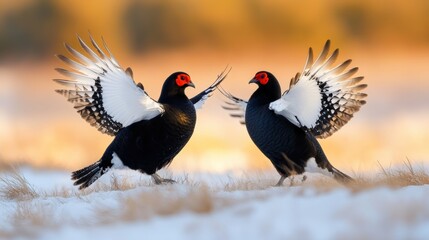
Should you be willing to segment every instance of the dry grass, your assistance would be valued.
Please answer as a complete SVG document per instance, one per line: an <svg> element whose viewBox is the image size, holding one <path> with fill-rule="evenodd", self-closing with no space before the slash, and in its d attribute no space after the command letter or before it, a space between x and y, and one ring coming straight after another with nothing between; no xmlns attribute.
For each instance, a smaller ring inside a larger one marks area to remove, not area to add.
<svg viewBox="0 0 429 240"><path fill-rule="evenodd" d="M340 183L332 179L325 178L321 178L316 181L301 181L302 176L295 176L285 181L284 187L298 186L314 188L317 192L322 193L340 188L346 188L354 192L359 192L379 187L398 188L413 185L422 185L429 184L429 176L422 167L417 169L407 160L400 169L387 168L380 165L380 173L372 177L355 175L354 181L347 183ZM61 197L65 198L74 197L84 197L97 192L125 191L141 187L155 187L151 180L134 182L126 178L120 178L112 173L109 184L103 183L97 183L93 186L82 191L67 188L57 189L50 192L44 192L36 191L22 174L19 173L15 168L11 167L8 171L0 175L0 197L9 200L23 201L27 200L31 200L38 197ZM185 185L194 189L198 189L203 188L202 192L208 192L203 189L209 188L212 191L224 191L228 192L239 191L264 190L273 187L277 180L277 176L269 175L262 172L255 174L250 174L240 179L235 179L231 177L228 182L225 182L223 188L218 189L210 188L200 183L190 179L188 175L176 180L178 184ZM158 193L150 193L155 195Z"/></svg>
<svg viewBox="0 0 429 240"><path fill-rule="evenodd" d="M173 215L182 212L191 212L201 214L209 213L213 211L237 204L240 204L247 200L263 199L267 197L266 191L253 195L252 199L232 199L225 196L221 197L216 192L250 191L259 190L265 190L273 187L278 176L266 175L262 173L257 177L249 175L244 178L239 180L231 178L221 189L215 189L191 181L186 177L178 182L184 185L188 192L185 194L174 186L158 186L149 191L140 192L139 194L124 197L119 200L122 204L120 209L114 210L115 214L112 214L112 208L98 209L99 219L103 219L103 223L110 223L120 221L126 221L145 220L155 216ZM316 194L323 194L340 188L344 189L348 189L353 193L357 193L381 187L394 188L398 188L413 185L422 185L429 184L429 175L422 169L417 170L408 162L406 162L403 169L390 169L382 168L380 175L373 178L361 176L355 176L355 181L344 184L338 182L332 179L322 178L315 181L305 182L301 182L302 176L296 176L285 183L283 188L287 190L291 186L301 187L302 191L295 191L294 194L299 194L304 193L305 189L309 188L313 189ZM188 188L190 183L193 188Z"/></svg>
<svg viewBox="0 0 429 240"><path fill-rule="evenodd" d="M317 181L314 181L308 184L305 183L302 185L314 188L318 193L322 193L340 188L348 188L352 193L356 193L381 187L392 188L399 188L409 186L416 186L429 184L429 174L425 171L423 167L419 168L414 167L408 159L401 168L387 168L379 164L380 168L380 172L374 176L370 177L361 175L355 175L353 181L346 183L340 183L331 179L324 178Z"/></svg>
<svg viewBox="0 0 429 240"><path fill-rule="evenodd" d="M350 189L355 192L358 192L374 188L382 187L395 188L399 188L409 186L416 186L429 184L429 176L427 172L423 168L418 168L414 167L408 159L403 165L403 167L398 169L386 168L380 165L381 173L376 176L372 178L364 177L359 177L355 179L357 180L346 185Z"/></svg>
<svg viewBox="0 0 429 240"><path fill-rule="evenodd" d="M120 178L114 174L112 174L110 179L110 183L109 184L101 183L96 183L92 186L89 188L82 190L84 191L79 191L79 195L83 196L91 194L95 192L100 192L121 191L125 191L127 190L136 188L136 187L144 185L145 182L132 182L130 181L126 178Z"/></svg>
<svg viewBox="0 0 429 240"><path fill-rule="evenodd" d="M48 205L38 204L40 203L26 202L19 202L16 207L15 213L11 216L14 227L20 229L22 234L23 233L27 235L31 233L32 228L47 227L51 227L56 226L60 224L59 222L55 222L52 218L54 210Z"/></svg>
<svg viewBox="0 0 429 240"><path fill-rule="evenodd" d="M112 173L109 184L105 183L95 182L91 187L81 190L76 189L78 188L71 188L73 189L62 187L64 188L56 189L50 192L39 193L40 196L47 197L58 197L67 198L74 197L83 198L94 193L102 192L121 191L125 191L139 187L148 187L151 185L150 182L143 181L141 182L133 182L125 178L120 178Z"/></svg>
<svg viewBox="0 0 429 240"><path fill-rule="evenodd" d="M98 192L124 191L141 187L150 187L155 184L150 180L146 181L133 182L126 178L121 178L114 174L112 174L109 183L96 183L89 188L80 191L76 189L65 188L55 189L49 192L40 191L35 189L21 173L17 170L17 166L8 165L8 169L3 172L0 176L0 197L7 200L24 201L28 201L38 197L59 197L64 198L77 197L81 198ZM196 186L200 184L193 182L186 175L184 178L176 180L180 184L191 186Z"/></svg>
<svg viewBox="0 0 429 240"><path fill-rule="evenodd" d="M24 201L33 199L39 196L35 189L31 186L25 177L20 174L17 170L13 168L5 174L0 175L0 198L3 198L9 200Z"/></svg>
<svg viewBox="0 0 429 240"><path fill-rule="evenodd" d="M239 191L265 190L276 186L275 185L278 181L280 179L280 175L275 172L270 173L257 171L249 174L245 174L243 178L240 179L230 178L230 180L224 184L223 190L228 192ZM290 177L285 180L282 187L286 188L296 186L313 186L313 182L303 181L304 175L296 175ZM327 181L325 182L329 183L333 181L333 180Z"/></svg>
<svg viewBox="0 0 429 240"><path fill-rule="evenodd" d="M42 204L37 202L27 201L21 201L17 203L14 211L8 218L10 219L9 223L12 227L11 229L5 230L0 229L0 239L10 239L20 237L20 238L24 237L26 239L37 239L37 234L40 229L52 228L57 227L64 223L63 221L55 221L53 217L54 210L51 206Z"/></svg>
<svg viewBox="0 0 429 240"><path fill-rule="evenodd" d="M380 165L380 173L371 177L354 174L354 181L347 183L340 183L332 179L326 178L321 178L316 181L301 181L302 176L295 176L286 180L284 183L285 188L292 186L312 187L321 193L339 188L345 188L349 189L353 192L359 192L374 188L381 187L397 188L414 185L422 185L429 184L429 176L423 168L415 168L408 159L404 164L402 168L387 168ZM12 167L6 172L0 175L0 197L9 200L23 201L27 200L31 200L38 197L61 197L65 198L74 197L83 197L98 192L125 191L141 187L154 187L153 181L148 180L135 182L125 178L120 178L114 174L111 175L110 183L97 183L90 187L82 191L67 188L57 189L50 192L41 192L34 189L25 177ZM249 174L239 180L232 177L219 189L210 188L202 184L191 179L186 175L182 178L176 180L178 184L185 185L194 189L198 189L203 188L202 192L207 192L203 189L207 188L211 191L224 191L228 192L239 191L264 190L273 187L277 180L277 175L268 174L262 172L254 174Z"/></svg>
<svg viewBox="0 0 429 240"><path fill-rule="evenodd" d="M127 221L146 220L154 216L163 216L174 215L180 212L191 212L201 214L208 213L213 211L216 200L213 194L207 186L200 186L202 187L188 189L186 194L172 186L162 186L150 191L144 191L134 195L120 197L117 201L121 203L119 209L111 209L111 207L100 208L96 211L100 217L97 217L104 223L109 223L121 221Z"/></svg>
<svg viewBox="0 0 429 240"><path fill-rule="evenodd" d="M405 169L396 170L392 169L387 169L381 166L380 167L383 173L384 177L381 181L382 183L396 187L401 187L413 185L422 185L429 184L429 176L422 167L417 169L413 166L408 159L404 164Z"/></svg>
<svg viewBox="0 0 429 240"><path fill-rule="evenodd" d="M260 200L272 196L272 192L264 190L271 189L277 180L277 175L260 173L248 175L241 179L231 178L225 183L218 187L211 187L199 182L192 181L186 174L183 178L177 180L178 184L156 186L150 180L135 182L113 175L109 184L98 184L84 191L67 188L58 189L48 192L36 191L18 171L13 169L8 172L0 174L0 198L16 204L9 217L15 229L11 232L6 232L0 229L0 237L20 236L35 237L35 229L42 228L52 228L64 223L80 226L86 226L138 221L151 219L156 216L169 216L184 212L199 214L208 214L224 208L241 204L246 201ZM332 179L326 178L301 182L301 176L295 176L294 180L285 181L285 186L277 189L276 194L282 194L286 192L293 194L300 194L311 188L315 194L324 194L339 189L346 189L353 193L358 193L377 188L399 188L410 186L429 184L429 175L421 168L413 167L408 160L401 169L396 169L380 167L380 173L372 177L354 175L355 181L344 184L339 183ZM50 198L54 198L60 204L67 203L69 198L75 198L83 204L92 204L94 211L90 218L76 222L72 219L62 219L58 222L52 216L56 205L50 205ZM114 191L119 192L105 201L110 201L104 205L93 205L91 194L100 194ZM416 211L411 210L398 212L400 218L415 219ZM241 194L236 197L231 198L229 192L236 191L254 191L248 194ZM290 184L294 186L291 192Z"/></svg>

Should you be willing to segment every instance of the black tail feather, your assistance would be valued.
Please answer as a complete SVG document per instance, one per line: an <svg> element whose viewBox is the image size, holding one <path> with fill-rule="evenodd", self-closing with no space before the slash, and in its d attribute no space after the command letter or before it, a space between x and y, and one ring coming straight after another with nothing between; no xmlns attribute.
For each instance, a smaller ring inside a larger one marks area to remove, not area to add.
<svg viewBox="0 0 429 240"><path fill-rule="evenodd" d="M312 134L307 132L307 136L309 140L313 143L316 150L316 154L315 159L319 167L323 168L321 169L326 169L333 174L335 179L338 181L345 183L349 182L354 181L354 179L332 166L328 160L321 146L317 140Z"/></svg>
<svg viewBox="0 0 429 240"><path fill-rule="evenodd" d="M89 166L79 170L72 172L71 179L75 180L74 185L79 186L79 190L81 190L88 187L106 172L107 172L108 168L102 167L101 164L101 160L100 160Z"/></svg>
<svg viewBox="0 0 429 240"><path fill-rule="evenodd" d="M72 180L76 180L83 176L84 175L88 174L91 170L97 167L100 162L101 161L98 161L93 164L79 170L72 172L72 177L71 175Z"/></svg>
<svg viewBox="0 0 429 240"><path fill-rule="evenodd" d="M332 172L333 174L335 179L342 182L346 183L349 182L354 181L354 179L334 167L332 167Z"/></svg>

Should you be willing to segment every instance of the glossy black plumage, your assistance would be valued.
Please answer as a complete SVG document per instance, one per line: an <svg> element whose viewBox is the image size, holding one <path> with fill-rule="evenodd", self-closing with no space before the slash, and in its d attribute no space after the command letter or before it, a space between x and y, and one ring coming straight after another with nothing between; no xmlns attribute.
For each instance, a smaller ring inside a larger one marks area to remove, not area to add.
<svg viewBox="0 0 429 240"><path fill-rule="evenodd" d="M123 163L132 169L136 169L144 173L151 175L160 169L169 164L172 160L186 144L189 140L193 133L196 121L196 112L193 103L187 98L182 89L174 89L177 87L172 87L170 91L180 90L176 93L165 97L161 96L158 102L163 104L165 111L164 113L150 120L146 120L135 123L119 132L112 144L112 150L122 159ZM163 88L163 93L170 90Z"/></svg>
<svg viewBox="0 0 429 240"><path fill-rule="evenodd" d="M70 79L53 79L56 82L68 88L55 90L68 99L83 119L103 133L114 136L113 140L99 160L91 165L72 173L72 178L80 189L86 188L111 168L127 167L152 176L156 184L174 181L169 179L163 179L155 172L168 165L187 143L193 133L196 121L196 108L200 108L217 87L225 78L228 73L226 68L209 87L189 100L184 91L188 86L195 87L189 75L183 72L175 72L165 79L158 102L151 98L144 89L143 83L135 83L131 68L123 69L113 56L103 39L104 52L90 35L91 43L95 51L91 48L78 36L79 42L86 55L83 54L66 44L66 48L75 59L72 59L58 54L59 59L69 66L71 70L57 68L57 71Z"/></svg>
<svg viewBox="0 0 429 240"><path fill-rule="evenodd" d="M153 175L160 169L168 165L186 144L189 140L193 133L196 121L196 112L193 103L187 97L184 92L185 87L178 87L174 82L179 73L174 73L166 80L160 97L158 101L163 105L165 112L152 119L139 121L119 130L111 144L109 145L98 164L102 173L113 166L113 155L116 154L122 162L123 165L131 169L136 170L149 175ZM93 176L81 174L77 171L73 173L73 177L78 185L82 183L81 188L89 186Z"/></svg>
<svg viewBox="0 0 429 240"><path fill-rule="evenodd" d="M253 93L248 102L245 114L245 121L247 130L252 140L261 151L272 163L282 177L280 185L285 178L294 174L302 174L309 158L315 158L317 164L331 172L338 178L351 179L346 175L333 168L328 161L322 149L316 139L311 134L296 126L282 116L278 115L269 109L269 104L281 97L281 93L280 86L276 78L271 73L266 72L269 79L268 83L264 85L258 83L258 89Z"/></svg>
<svg viewBox="0 0 429 240"><path fill-rule="evenodd" d="M368 85L360 83L364 77L352 77L358 71L357 67L346 70L352 60L347 60L338 65L333 65L339 54L338 48L329 55L330 45L329 39L318 57L313 62L313 52L311 47L302 73L298 73L291 79L288 89L282 93L279 83L273 74L266 71L257 72L254 77L249 83L256 83L258 88L247 101L236 97L220 86L219 91L231 101L223 108L232 112L230 116L239 118L241 123L245 125L252 140L265 156L270 160L281 176L277 185L281 185L288 176L295 174L301 174L307 171L313 172L319 172L333 176L340 180L350 180L351 178L334 167L330 164L321 146L316 138L327 138L344 126L365 103L366 94L361 91Z"/></svg>

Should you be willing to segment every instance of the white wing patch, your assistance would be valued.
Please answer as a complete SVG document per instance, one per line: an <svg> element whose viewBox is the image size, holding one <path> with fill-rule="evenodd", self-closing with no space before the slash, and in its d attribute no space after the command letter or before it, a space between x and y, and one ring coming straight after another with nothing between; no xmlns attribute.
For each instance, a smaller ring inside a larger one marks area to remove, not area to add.
<svg viewBox="0 0 429 240"><path fill-rule="evenodd" d="M320 92L319 87L315 81L302 81L302 84L297 84L295 87L291 88L289 92L279 99L269 104L269 108L277 114L283 115L284 114L286 118L297 126L310 126L315 123L318 119L320 110L322 107L321 101L322 97Z"/></svg>
<svg viewBox="0 0 429 240"><path fill-rule="evenodd" d="M350 65L351 61L350 59L335 67L331 67L337 58L339 53L338 48L328 57L330 45L329 39L325 45L323 50L314 63L312 49L310 48L308 57L302 75L298 73L290 82L290 88L283 94L281 98L271 103L268 107L277 114L284 116L291 122L297 126L307 129L316 137L323 138L330 136L348 122L359 109L366 103L363 99L368 95L361 92L368 85L359 83L364 77L352 77L358 70L358 68L353 68L345 72L343 71Z"/></svg>
<svg viewBox="0 0 429 240"><path fill-rule="evenodd" d="M70 66L74 70L68 70L60 68L55 69L70 80L58 79L53 79L58 83L68 87L68 89L55 90L66 97L68 101L72 102L80 115L93 126L102 132L111 135L115 135L120 129L138 121L151 119L164 112L162 105L150 98L143 88L136 85L133 79L131 70L124 71L117 62L107 47L103 38L103 45L108 54L104 53L90 35L91 42L97 53L96 53L78 37L79 43L88 56L82 54L65 43L66 48L76 60L76 61L62 55L58 55L58 58Z"/></svg>
<svg viewBox="0 0 429 240"><path fill-rule="evenodd" d="M119 68L115 74L107 74L101 78L103 90L102 95L104 102L103 104L106 111L111 114L113 120L121 123L125 127L130 125L135 122L145 119L151 119L163 112L163 110L160 104L151 99L143 90L136 86L133 80L120 69Z"/></svg>

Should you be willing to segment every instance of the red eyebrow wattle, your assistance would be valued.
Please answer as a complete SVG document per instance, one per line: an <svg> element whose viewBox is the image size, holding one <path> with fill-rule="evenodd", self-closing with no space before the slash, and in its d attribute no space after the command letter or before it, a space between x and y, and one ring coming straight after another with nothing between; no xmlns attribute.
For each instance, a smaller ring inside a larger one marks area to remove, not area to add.
<svg viewBox="0 0 429 240"><path fill-rule="evenodd" d="M269 79L267 73L263 72L260 72L255 75L255 79L257 79L260 83L260 84L264 85L268 83Z"/></svg>
<svg viewBox="0 0 429 240"><path fill-rule="evenodd" d="M181 73L183 74L178 74L176 80L176 84L180 87L190 82L191 82L190 76L186 74L185 74Z"/></svg>

